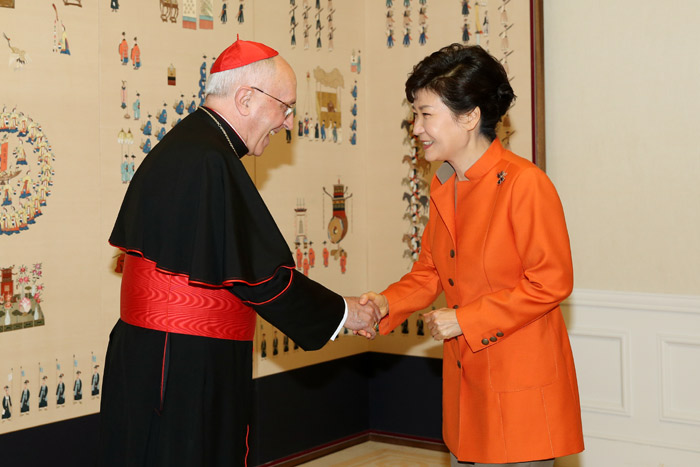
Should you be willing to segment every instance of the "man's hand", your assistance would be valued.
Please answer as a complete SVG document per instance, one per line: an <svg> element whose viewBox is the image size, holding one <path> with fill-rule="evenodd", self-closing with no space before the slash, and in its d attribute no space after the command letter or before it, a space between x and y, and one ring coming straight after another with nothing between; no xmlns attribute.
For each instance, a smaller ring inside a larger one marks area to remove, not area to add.
<svg viewBox="0 0 700 467"><path fill-rule="evenodd" d="M377 306L381 314L382 318L388 314L389 308L388 302L385 296L372 291L370 291L361 295L359 300L361 304L365 304L371 301Z"/></svg>
<svg viewBox="0 0 700 467"><path fill-rule="evenodd" d="M360 303L359 297L344 297L348 307L348 315L344 327L351 330L356 334L372 339L376 336L375 324L380 320L382 316L377 306L371 301L365 301L365 303Z"/></svg>
<svg viewBox="0 0 700 467"><path fill-rule="evenodd" d="M456 311L451 308L441 308L424 314L425 320L433 338L436 340L446 340L463 334L462 330L457 320Z"/></svg>

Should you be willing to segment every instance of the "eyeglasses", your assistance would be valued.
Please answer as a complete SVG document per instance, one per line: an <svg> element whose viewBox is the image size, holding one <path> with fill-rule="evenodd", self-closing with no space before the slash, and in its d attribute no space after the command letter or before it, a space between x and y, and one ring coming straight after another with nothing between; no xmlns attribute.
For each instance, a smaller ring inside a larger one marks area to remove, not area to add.
<svg viewBox="0 0 700 467"><path fill-rule="evenodd" d="M284 105L286 108L284 112L284 117L286 120L289 116L289 115L293 113L295 109L295 105L290 105L279 99L254 86L250 86L250 88L260 92Z"/></svg>

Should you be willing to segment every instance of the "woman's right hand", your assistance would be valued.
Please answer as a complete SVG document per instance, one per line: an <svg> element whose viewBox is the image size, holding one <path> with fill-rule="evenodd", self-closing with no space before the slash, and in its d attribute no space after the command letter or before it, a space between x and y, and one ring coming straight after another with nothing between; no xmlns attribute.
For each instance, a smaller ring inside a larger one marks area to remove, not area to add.
<svg viewBox="0 0 700 467"><path fill-rule="evenodd" d="M389 310L389 306L388 301L385 296L372 291L368 291L360 296L359 303L363 305L367 303L368 301L372 301L379 309L382 318L388 314Z"/></svg>

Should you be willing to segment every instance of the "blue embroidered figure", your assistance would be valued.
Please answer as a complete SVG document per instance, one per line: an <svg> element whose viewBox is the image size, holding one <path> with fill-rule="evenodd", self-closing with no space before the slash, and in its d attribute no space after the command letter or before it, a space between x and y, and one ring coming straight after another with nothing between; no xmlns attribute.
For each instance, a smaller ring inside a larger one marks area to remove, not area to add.
<svg viewBox="0 0 700 467"><path fill-rule="evenodd" d="M403 45L406 47L410 46L410 39L411 41L410 34L410 30L407 28L406 27L403 41Z"/></svg>
<svg viewBox="0 0 700 467"><path fill-rule="evenodd" d="M357 105L355 102L351 108L351 113L353 116L357 116Z"/></svg>
<svg viewBox="0 0 700 467"><path fill-rule="evenodd" d="M203 56L204 60L200 67L200 72L199 89L198 96L200 100L199 106L204 105L205 95L205 90L207 75L207 71L206 56Z"/></svg>
<svg viewBox="0 0 700 467"><path fill-rule="evenodd" d="M136 95L136 99L132 105L132 109L134 114L134 119L139 121L140 117L140 95L138 92Z"/></svg>
<svg viewBox="0 0 700 467"><path fill-rule="evenodd" d="M394 45L393 31L392 29L388 29L387 32L387 46L388 48L392 48Z"/></svg>
<svg viewBox="0 0 700 467"><path fill-rule="evenodd" d="M462 42L466 43L469 41L470 35L468 28L468 25L465 18L465 21L462 30Z"/></svg>
<svg viewBox="0 0 700 467"><path fill-rule="evenodd" d="M151 143L150 138L147 138L145 142L143 144L142 142L141 148L144 153L144 154L148 154L150 152L151 148Z"/></svg>
<svg viewBox="0 0 700 467"><path fill-rule="evenodd" d="M181 94L179 102L177 102L174 106L175 112L179 115L183 115L184 113L184 109L185 107L183 97L184 99L184 95Z"/></svg>
<svg viewBox="0 0 700 467"><path fill-rule="evenodd" d="M157 139L157 141L161 141L164 136L165 136L166 132L165 128L163 127L161 127L156 137Z"/></svg>
<svg viewBox="0 0 700 467"><path fill-rule="evenodd" d="M353 120L350 127L351 131L355 132L357 128L357 123L355 119L353 119Z"/></svg>
<svg viewBox="0 0 700 467"><path fill-rule="evenodd" d="M129 164L128 155L124 155L125 159L124 160L121 164L121 180L123 184L128 183L129 179Z"/></svg>
<svg viewBox="0 0 700 467"><path fill-rule="evenodd" d="M152 135L152 127L151 116L149 113L148 118L148 120L143 124L141 128L143 135L149 136Z"/></svg>
<svg viewBox="0 0 700 467"><path fill-rule="evenodd" d="M419 38L419 44L421 45L425 45L427 40L426 30L426 26L422 26L421 31Z"/></svg>
<svg viewBox="0 0 700 467"><path fill-rule="evenodd" d="M195 95L193 95L192 98L192 100L187 108L188 114L193 113L195 110L196 112L197 106L195 100Z"/></svg>
<svg viewBox="0 0 700 467"><path fill-rule="evenodd" d="M356 139L356 133L353 133L350 138L350 141L351 145L356 145L357 140Z"/></svg>
<svg viewBox="0 0 700 467"><path fill-rule="evenodd" d="M220 15L220 19L222 24L226 24L227 22L227 4L225 3L222 4L222 9Z"/></svg>
<svg viewBox="0 0 700 467"><path fill-rule="evenodd" d="M132 159L129 165L129 175L128 180L131 181L134 175L135 171L135 157L132 153L131 158Z"/></svg>
<svg viewBox="0 0 700 467"><path fill-rule="evenodd" d="M164 107L161 111L158 117L158 122L162 124L168 123L167 122L167 113L166 108L167 104L164 103Z"/></svg>
<svg viewBox="0 0 700 467"><path fill-rule="evenodd" d="M240 4L239 9L238 15L237 16L237 20L240 24L244 23L244 17L243 8L243 4Z"/></svg>
<svg viewBox="0 0 700 467"><path fill-rule="evenodd" d="M358 98L357 97L357 85L355 80L352 90L351 88L351 94L354 99Z"/></svg>
<svg viewBox="0 0 700 467"><path fill-rule="evenodd" d="M324 141L326 140L326 129L325 120L322 120L321 126L320 129L321 140Z"/></svg>

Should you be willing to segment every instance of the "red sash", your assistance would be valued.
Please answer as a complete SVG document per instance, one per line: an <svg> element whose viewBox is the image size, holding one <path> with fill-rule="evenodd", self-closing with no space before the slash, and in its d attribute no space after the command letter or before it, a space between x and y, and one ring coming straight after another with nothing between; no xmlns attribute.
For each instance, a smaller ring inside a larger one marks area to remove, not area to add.
<svg viewBox="0 0 700 467"><path fill-rule="evenodd" d="M225 288L204 287L189 285L187 277L157 270L155 263L146 259L126 254L121 290L121 319L129 324L145 328L168 332L232 340L248 341L254 339L256 316L256 312Z"/></svg>

